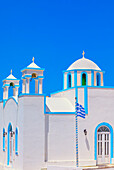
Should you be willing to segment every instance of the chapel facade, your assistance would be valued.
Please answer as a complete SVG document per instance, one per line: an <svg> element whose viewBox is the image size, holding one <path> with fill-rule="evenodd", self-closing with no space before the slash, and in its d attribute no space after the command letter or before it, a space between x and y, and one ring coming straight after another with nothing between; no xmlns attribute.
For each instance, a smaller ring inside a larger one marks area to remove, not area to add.
<svg viewBox="0 0 114 170"><path fill-rule="evenodd" d="M22 79L22 90L19 94L20 80L14 77L12 73L6 78L3 81L3 99L0 103L0 134L1 138L0 147L0 165L1 169L29 170L33 169L36 170L53 166L75 166L76 162L76 109L75 107L77 102L85 108L85 119L78 117L78 158L79 166L90 166L110 164L114 164L114 148L113 144L114 116L114 106L113 102L114 96L114 87L106 86L104 84L104 72L92 61L86 58L82 52L83 57L77 60L72 64L71 64L67 70L63 71L63 89L47 96L43 92L44 68L41 68L35 64L34 59L30 65L21 70L22 74L21 81ZM33 81L34 86L30 87ZM12 90L12 95L8 92ZM31 91L33 87L34 91Z"/></svg>

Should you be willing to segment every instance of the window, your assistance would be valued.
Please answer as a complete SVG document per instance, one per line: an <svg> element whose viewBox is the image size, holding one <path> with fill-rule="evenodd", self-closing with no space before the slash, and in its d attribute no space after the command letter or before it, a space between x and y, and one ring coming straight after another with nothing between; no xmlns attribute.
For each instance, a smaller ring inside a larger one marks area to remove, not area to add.
<svg viewBox="0 0 114 170"><path fill-rule="evenodd" d="M100 86L101 84L101 82L100 73L97 73L96 76L97 81L96 79L97 82L97 86Z"/></svg>
<svg viewBox="0 0 114 170"><path fill-rule="evenodd" d="M71 73L69 73L68 76L68 88L71 88Z"/></svg>
<svg viewBox="0 0 114 170"><path fill-rule="evenodd" d="M84 72L82 75L82 86L86 85L86 74Z"/></svg>
<svg viewBox="0 0 114 170"><path fill-rule="evenodd" d="M98 132L110 132L108 128L105 126L101 126L98 130Z"/></svg>
<svg viewBox="0 0 114 170"><path fill-rule="evenodd" d="M5 151L5 129L3 127L3 151Z"/></svg>
<svg viewBox="0 0 114 170"><path fill-rule="evenodd" d="M15 154L18 155L18 128L16 128L15 135Z"/></svg>

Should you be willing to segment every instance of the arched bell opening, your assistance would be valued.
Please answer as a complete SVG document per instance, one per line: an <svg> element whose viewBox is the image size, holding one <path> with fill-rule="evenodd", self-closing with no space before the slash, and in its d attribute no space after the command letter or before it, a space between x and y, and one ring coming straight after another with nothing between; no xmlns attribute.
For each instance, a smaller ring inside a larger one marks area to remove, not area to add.
<svg viewBox="0 0 114 170"><path fill-rule="evenodd" d="M37 74L36 73L32 73L32 78L37 78Z"/></svg>
<svg viewBox="0 0 114 170"><path fill-rule="evenodd" d="M16 85L12 82L11 81L9 85L8 96L10 97L15 96L15 88L13 87Z"/></svg>
<svg viewBox="0 0 114 170"><path fill-rule="evenodd" d="M38 77L36 73L32 73L30 81L30 93L34 94L35 92L35 81L37 77Z"/></svg>

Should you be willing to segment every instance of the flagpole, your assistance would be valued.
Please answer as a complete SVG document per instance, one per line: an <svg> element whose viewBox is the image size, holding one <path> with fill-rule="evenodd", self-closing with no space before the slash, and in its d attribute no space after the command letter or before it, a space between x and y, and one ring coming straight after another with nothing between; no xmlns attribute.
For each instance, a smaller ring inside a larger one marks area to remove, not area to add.
<svg viewBox="0 0 114 170"><path fill-rule="evenodd" d="M77 112L77 99L76 101L77 98L75 96L75 115L76 129L76 166L77 168L79 164L78 163L78 125Z"/></svg>

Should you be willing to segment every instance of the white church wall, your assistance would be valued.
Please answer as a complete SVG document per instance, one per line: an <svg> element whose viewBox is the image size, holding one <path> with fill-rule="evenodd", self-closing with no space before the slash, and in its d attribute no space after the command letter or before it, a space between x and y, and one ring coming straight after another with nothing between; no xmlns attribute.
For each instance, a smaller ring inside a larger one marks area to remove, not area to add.
<svg viewBox="0 0 114 170"><path fill-rule="evenodd" d="M49 163L51 161L74 161L75 159L75 115L69 115L62 114L64 115L49 115L49 127L48 144L48 159Z"/></svg>
<svg viewBox="0 0 114 170"><path fill-rule="evenodd" d="M77 88L77 92L76 90L77 94L76 97L78 94L78 103L82 105L84 108L84 88L83 87L81 88Z"/></svg>
<svg viewBox="0 0 114 170"><path fill-rule="evenodd" d="M54 93L50 95L53 97L65 97L73 104L71 105L75 105L75 88L73 88L68 90L57 92L59 93Z"/></svg>
<svg viewBox="0 0 114 170"><path fill-rule="evenodd" d="M4 163L5 152L3 152L3 129L4 125L3 116L3 102L0 102L0 140L1 138L0 147L0 160L1 164L5 164Z"/></svg>
<svg viewBox="0 0 114 170"><path fill-rule="evenodd" d="M8 134L8 126L10 122L12 126L12 131L16 132L15 131L17 124L17 105L13 99L12 98L7 101L3 110L3 121L5 130ZM4 164L7 165L7 154L8 156L7 151L8 153L7 148L8 150L7 145L7 137L8 135L5 136L6 140L6 147L5 147L6 149L4 153ZM15 167L15 156L16 158L15 154L15 150L13 153L13 167ZM12 165L11 162L10 165ZM3 137L2 138L3 140Z"/></svg>
<svg viewBox="0 0 114 170"><path fill-rule="evenodd" d="M44 161L45 157L44 147L45 143L45 136L44 115L44 96L23 96L21 100L22 100L23 106L24 125L23 126L23 155L24 153L23 158L24 170L29 170L33 169L36 170L36 169L40 170Z"/></svg>
<svg viewBox="0 0 114 170"><path fill-rule="evenodd" d="M89 161L89 159L92 164L96 163L95 158L95 129L97 126L99 124L103 122L109 123L114 129L114 115L113 117L114 109L113 101L114 99L114 89L94 88L89 88L88 91L89 98L88 101L88 116L86 116L85 120L81 118L78 118L79 134L79 161L80 165L86 164ZM87 136L84 135L84 129L88 130L87 131Z"/></svg>

